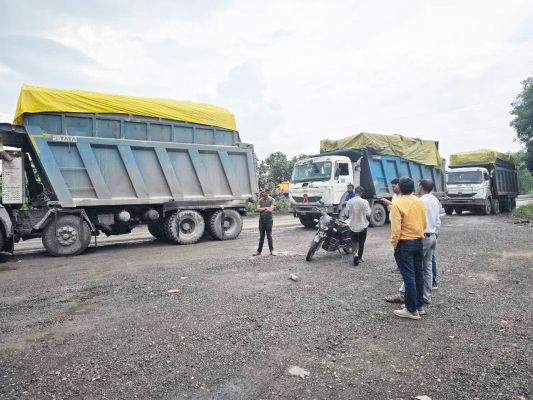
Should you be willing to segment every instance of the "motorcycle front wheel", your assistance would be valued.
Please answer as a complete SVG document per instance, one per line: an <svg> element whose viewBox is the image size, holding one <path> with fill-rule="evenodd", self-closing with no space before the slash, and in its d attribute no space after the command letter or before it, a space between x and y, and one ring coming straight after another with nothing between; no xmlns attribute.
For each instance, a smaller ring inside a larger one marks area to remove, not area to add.
<svg viewBox="0 0 533 400"><path fill-rule="evenodd" d="M322 240L319 240L317 243L314 239L311 243L311 244L306 256L306 261L309 262L310 262L315 253L320 247L322 243Z"/></svg>

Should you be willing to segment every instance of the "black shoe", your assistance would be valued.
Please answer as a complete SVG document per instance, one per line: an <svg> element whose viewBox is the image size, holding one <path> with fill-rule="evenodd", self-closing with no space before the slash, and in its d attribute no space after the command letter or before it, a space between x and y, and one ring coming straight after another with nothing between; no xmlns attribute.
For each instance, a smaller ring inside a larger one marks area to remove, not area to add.
<svg viewBox="0 0 533 400"><path fill-rule="evenodd" d="M359 264L359 259L358 255L355 255L353 259L353 264L354 266L358 266Z"/></svg>

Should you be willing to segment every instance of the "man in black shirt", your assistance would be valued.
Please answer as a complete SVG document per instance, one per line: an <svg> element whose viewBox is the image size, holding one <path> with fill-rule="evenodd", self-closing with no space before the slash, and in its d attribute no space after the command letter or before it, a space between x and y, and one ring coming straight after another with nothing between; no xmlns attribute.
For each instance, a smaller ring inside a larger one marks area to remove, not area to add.
<svg viewBox="0 0 533 400"><path fill-rule="evenodd" d="M267 237L270 253L273 256L277 255L274 250L272 237L272 233L273 221L272 214L274 207L274 199L269 196L269 191L265 188L261 193L256 210L260 213L259 218L259 227L260 237L257 252L252 255L257 256L261 255L265 237L265 232Z"/></svg>

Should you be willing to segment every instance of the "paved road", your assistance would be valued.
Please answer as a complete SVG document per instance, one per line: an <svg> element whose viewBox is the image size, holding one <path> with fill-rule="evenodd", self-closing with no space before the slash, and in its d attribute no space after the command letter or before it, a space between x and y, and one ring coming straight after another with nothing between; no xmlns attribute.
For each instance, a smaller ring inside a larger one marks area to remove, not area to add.
<svg viewBox="0 0 533 400"><path fill-rule="evenodd" d="M519 206L533 203L533 195L521 195L517 197L517 206Z"/></svg>
<svg viewBox="0 0 533 400"><path fill-rule="evenodd" d="M204 241L192 246L175 246L152 241L109 245L72 258L53 258L42 252L3 257L0 272L0 398L55 399L278 399L410 399L423 394L435 399L532 399L533 359L533 295L531 289L533 228L509 223L506 216L444 216L438 254L442 280L428 315L419 321L403 321L391 315L394 307L383 301L382 296L396 292L399 282L388 241L389 226L370 230L364 262L357 268L351 266L349 257L320 252L311 264L303 260L313 232L296 226L279 227L275 232L275 243L280 256L250 257L258 241L252 222L237 240L224 242ZM309 372L305 379L289 375L287 371L295 365ZM298 283L287 279L292 272L302 278Z"/></svg>
<svg viewBox="0 0 533 400"><path fill-rule="evenodd" d="M112 236L107 237L102 234L96 238L98 246L104 246L113 243L121 243L119 242L130 243L148 241L150 241L154 239L145 226L133 229L132 234ZM45 251L42 245L41 239L32 239L27 241L16 243L16 254L25 254L29 252L34 252ZM276 215L275 224L276 228L289 227L296 227L301 225L298 219L293 217L292 214L284 214L282 215ZM258 222L257 217L244 217L243 224L243 230L246 232L257 230ZM94 238L91 247L94 247Z"/></svg>
<svg viewBox="0 0 533 400"><path fill-rule="evenodd" d="M146 241L154 239L145 227L138 227L140 228L135 228L131 234L106 237L103 234L97 238L98 245L107 245L107 244L123 242L129 243ZM41 239L34 239L16 244L16 248L17 254L24 254L30 252L35 252L44 251L41 241ZM276 226L280 228L283 227L296 227L300 226L299 220L291 215L293 214L286 214L282 215L276 215ZM257 227L257 217L245 217L243 223L243 231L254 231ZM517 197L517 206L533 203L533 195L522 195ZM94 247L94 240L91 246Z"/></svg>

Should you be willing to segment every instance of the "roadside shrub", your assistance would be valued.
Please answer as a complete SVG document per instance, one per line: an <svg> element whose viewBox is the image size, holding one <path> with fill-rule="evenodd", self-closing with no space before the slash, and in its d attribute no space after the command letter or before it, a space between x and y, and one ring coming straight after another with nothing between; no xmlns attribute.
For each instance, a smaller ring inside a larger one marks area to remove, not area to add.
<svg viewBox="0 0 533 400"><path fill-rule="evenodd" d="M275 210L276 213L286 213L290 212L290 203L288 199L281 199L277 201L276 201L274 210Z"/></svg>
<svg viewBox="0 0 533 400"><path fill-rule="evenodd" d="M247 215L251 216L256 215L257 202L248 202L247 204L246 211L246 215Z"/></svg>
<svg viewBox="0 0 533 400"><path fill-rule="evenodd" d="M517 217L533 218L533 204L526 204L528 205L523 205L516 208L512 211L512 214Z"/></svg>

